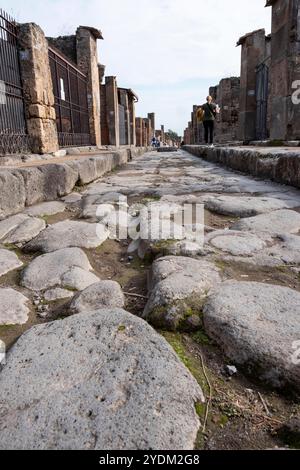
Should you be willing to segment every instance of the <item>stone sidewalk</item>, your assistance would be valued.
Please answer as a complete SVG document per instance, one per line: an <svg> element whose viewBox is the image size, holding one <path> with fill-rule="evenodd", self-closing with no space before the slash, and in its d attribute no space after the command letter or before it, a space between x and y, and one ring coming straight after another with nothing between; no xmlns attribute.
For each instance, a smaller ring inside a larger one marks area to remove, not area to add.
<svg viewBox="0 0 300 470"><path fill-rule="evenodd" d="M284 184L293 186L300 188L300 147L279 147L237 146L239 147L217 145L212 148L201 145L188 145L183 148L190 153L211 162L218 163L226 167L263 179L267 179Z"/></svg>
<svg viewBox="0 0 300 470"><path fill-rule="evenodd" d="M84 185L93 181L119 166L125 164L133 157L143 154L146 150L145 148L122 148L117 150L83 153L72 155L47 158L27 157L27 161L20 161L0 167L0 220L4 217L18 213L26 207L35 204L47 201L51 201L69 194L72 192L76 185Z"/></svg>

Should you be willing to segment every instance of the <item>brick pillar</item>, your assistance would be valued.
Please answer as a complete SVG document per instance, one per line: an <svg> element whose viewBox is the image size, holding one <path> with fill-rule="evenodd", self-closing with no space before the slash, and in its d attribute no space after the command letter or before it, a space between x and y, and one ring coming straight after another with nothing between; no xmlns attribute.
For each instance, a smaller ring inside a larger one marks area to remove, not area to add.
<svg viewBox="0 0 300 470"><path fill-rule="evenodd" d="M148 139L148 120L144 118L143 121L142 125L143 127L143 131L142 136L143 134L142 142L142 146L144 147L148 145L147 143Z"/></svg>
<svg viewBox="0 0 300 470"><path fill-rule="evenodd" d="M136 146L137 145L136 140L136 127L135 108L135 100L133 96L131 94L129 101L130 122L130 133L131 137L130 139L130 143L132 146Z"/></svg>
<svg viewBox="0 0 300 470"><path fill-rule="evenodd" d="M151 128L153 136L152 134L151 136L151 140L155 134L156 125L155 120L155 113L149 113L148 116L148 118L151 124Z"/></svg>
<svg viewBox="0 0 300 470"><path fill-rule="evenodd" d="M269 0L266 6L272 6L272 25L271 80L271 95L270 99L271 107L271 139L288 140L300 140L300 104L296 104L292 102L292 94L296 91L293 87L293 83L300 80L300 4L299 0Z"/></svg>
<svg viewBox="0 0 300 470"><path fill-rule="evenodd" d="M100 103L100 89L98 64L97 39L103 39L101 32L93 28L80 26L77 30L76 34L77 54L77 63L79 68L87 75L88 81L88 97L89 117L91 140L93 145L100 146L101 144Z"/></svg>
<svg viewBox="0 0 300 470"><path fill-rule="evenodd" d="M143 145L143 119L138 117L135 121L136 121L136 146L138 147L142 147Z"/></svg>
<svg viewBox="0 0 300 470"><path fill-rule="evenodd" d="M161 125L161 141L164 142L165 138L165 130L164 125Z"/></svg>
<svg viewBox="0 0 300 470"><path fill-rule="evenodd" d="M126 141L126 145L130 145L131 144L131 140L130 135L131 135L130 120L129 103L128 94L128 90L124 89L119 89L120 95L120 104L124 107L125 111L125 129Z"/></svg>
<svg viewBox="0 0 300 470"><path fill-rule="evenodd" d="M240 102L239 119L238 138L243 141L250 141L256 139L256 67L264 61L266 52L266 43L265 30L263 29L250 33L242 37L237 44L242 46L241 59L241 70L240 93Z"/></svg>
<svg viewBox="0 0 300 470"><path fill-rule="evenodd" d="M109 134L109 144L115 146L119 147L120 143L119 128L119 122L118 99L118 94L116 77L110 76L112 77L106 77L105 81L106 97L107 119Z"/></svg>
<svg viewBox="0 0 300 470"><path fill-rule="evenodd" d="M25 109L28 133L31 138L32 144L32 151L35 153L50 153L58 150L58 139L56 125L56 117L54 105L54 96L48 54L48 43L43 32L40 27L33 23L28 23L19 25L19 36L20 58L21 72L24 90Z"/></svg>

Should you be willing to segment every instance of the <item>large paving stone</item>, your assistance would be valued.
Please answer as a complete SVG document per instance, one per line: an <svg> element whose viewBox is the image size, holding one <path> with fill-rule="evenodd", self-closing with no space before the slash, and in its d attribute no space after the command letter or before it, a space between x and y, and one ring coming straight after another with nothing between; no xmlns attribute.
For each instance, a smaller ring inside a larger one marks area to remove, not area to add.
<svg viewBox="0 0 300 470"><path fill-rule="evenodd" d="M46 225L44 220L38 218L30 217L25 214L18 214L8 218L0 222L0 238L3 243L25 243L31 240L38 235L41 231L45 229Z"/></svg>
<svg viewBox="0 0 300 470"><path fill-rule="evenodd" d="M235 224L232 228L232 230L250 231L257 232L267 232L275 234L285 233L289 233L296 234L300 231L300 213L290 210L280 210L269 213L257 216L242 220Z"/></svg>
<svg viewBox="0 0 300 470"><path fill-rule="evenodd" d="M39 218L28 217L28 219L23 222L17 227L8 234L2 241L4 243L17 244L21 244L26 243L35 238L41 232L46 228L46 224L44 220Z"/></svg>
<svg viewBox="0 0 300 470"><path fill-rule="evenodd" d="M20 338L10 351L0 374L0 401L1 405L0 424L0 448L4 449L103 450L193 450L200 423L195 410L195 403L205 401L200 387L164 339L160 336L144 321L120 309L107 309L85 315L76 315L64 320L35 327Z"/></svg>
<svg viewBox="0 0 300 470"><path fill-rule="evenodd" d="M208 236L209 241L212 246L222 251L230 254L234 256L250 256L257 252L261 251L267 246L264 240L263 240L256 235L251 233L246 232L236 232L228 230L226 231L216 232L216 234L213 233Z"/></svg>
<svg viewBox="0 0 300 470"><path fill-rule="evenodd" d="M0 249L0 277L6 274L11 271L16 269L22 266L23 265L22 261L20 261L17 255L12 251L4 249Z"/></svg>
<svg viewBox="0 0 300 470"><path fill-rule="evenodd" d="M299 202L291 200L289 201L283 201L279 199L267 197L247 197L239 196L235 197L229 196L217 196L206 201L206 208L212 211L222 215L234 216L244 218L266 213L276 210L292 208L299 206Z"/></svg>
<svg viewBox="0 0 300 470"><path fill-rule="evenodd" d="M86 272L88 271L76 266L72 266L68 271L64 273L61 279L61 283L64 287L69 288L75 290L81 291L85 289L94 284L99 282L99 278L95 274L91 272Z"/></svg>
<svg viewBox="0 0 300 470"><path fill-rule="evenodd" d="M92 268L87 257L83 251L77 248L67 248L35 258L23 272L21 282L24 287L34 291L42 291L47 290L53 287L67 287L73 289L82 290L95 282L99 282L99 278L91 272Z"/></svg>
<svg viewBox="0 0 300 470"><path fill-rule="evenodd" d="M287 234L282 234L284 235L279 235L278 240L279 238L279 243L275 247L268 249L268 253L281 259L283 263L288 264L300 264L300 236Z"/></svg>
<svg viewBox="0 0 300 470"><path fill-rule="evenodd" d="M198 329L201 325L201 320L203 303L209 292L212 287L221 282L219 271L212 263L202 260L197 260L190 258L169 256L155 261L152 268L151 279L149 287L150 293L150 297L143 314L143 318L159 328L165 328L172 331L181 330L191 330Z"/></svg>
<svg viewBox="0 0 300 470"><path fill-rule="evenodd" d="M0 239L1 239L5 238L8 234L14 230L24 222L28 220L29 218L27 215L23 214L18 214L13 216L12 216L0 221Z"/></svg>
<svg viewBox="0 0 300 470"><path fill-rule="evenodd" d="M28 304L29 300L25 296L13 289L9 288L0 288L0 325L22 325L27 323L29 311Z"/></svg>
<svg viewBox="0 0 300 470"><path fill-rule="evenodd" d="M80 313L85 311L89 311L98 309L109 308L123 308L125 305L125 298L120 285L116 282L112 281L102 281L92 285L86 289L82 292L76 295L72 301L70 307L70 311L74 313Z"/></svg>
<svg viewBox="0 0 300 470"><path fill-rule="evenodd" d="M72 247L89 248L95 248L101 245L108 238L108 233L103 226L90 223L67 220L67 221L60 222L49 227L33 240L24 247L25 251L30 252L37 252L49 253L64 248Z"/></svg>
<svg viewBox="0 0 300 470"><path fill-rule="evenodd" d="M204 326L207 333L221 348L226 356L236 365L244 367L246 371L265 383L277 388L288 386L300 391L300 367L293 361L295 343L300 341L300 293L289 288L252 282L245 283L233 282L226 282L217 288L209 298L204 308Z"/></svg>
<svg viewBox="0 0 300 470"><path fill-rule="evenodd" d="M37 217L49 216L64 212L65 208L66 207L64 203L59 201L53 201L51 202L47 202L43 203L27 208L24 212L29 215Z"/></svg>

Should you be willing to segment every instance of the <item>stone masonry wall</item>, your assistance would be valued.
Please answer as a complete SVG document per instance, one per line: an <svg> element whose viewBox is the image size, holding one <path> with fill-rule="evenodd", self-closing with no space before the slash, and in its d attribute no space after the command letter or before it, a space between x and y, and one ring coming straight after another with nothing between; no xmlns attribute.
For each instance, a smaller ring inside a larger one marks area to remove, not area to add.
<svg viewBox="0 0 300 470"><path fill-rule="evenodd" d="M256 140L256 111L257 107L256 102L256 67L264 61L266 52L266 38L264 29L260 29L244 36L238 41L238 45L242 45L241 60L240 96L239 124L238 135L238 139L242 141L251 141Z"/></svg>
<svg viewBox="0 0 300 470"><path fill-rule="evenodd" d="M93 28L85 27L82 26L77 29L76 35L77 45L77 63L79 68L87 75L88 83L87 87L88 91L88 97L89 117L91 140L93 145L100 146L101 144L101 134L100 111L100 89L98 64L97 39L103 39L101 32Z"/></svg>
<svg viewBox="0 0 300 470"><path fill-rule="evenodd" d="M215 133L216 141L220 143L232 142L238 139L239 106L240 102L240 79L237 77L229 77L221 80L217 88L216 103L220 106L221 110L216 123Z"/></svg>
<svg viewBox="0 0 300 470"><path fill-rule="evenodd" d="M40 27L33 23L19 24L19 31L20 63L24 92L26 119L28 132L31 139L33 153L50 153L58 150L58 139L56 127L56 117L54 105L54 97L48 57L48 43L43 32Z"/></svg>
<svg viewBox="0 0 300 470"><path fill-rule="evenodd" d="M272 46L271 69L271 103L272 107L271 114L271 139L286 140L300 140L300 105L292 103L293 83L300 79L300 4L299 0L269 0L266 6L272 6Z"/></svg>

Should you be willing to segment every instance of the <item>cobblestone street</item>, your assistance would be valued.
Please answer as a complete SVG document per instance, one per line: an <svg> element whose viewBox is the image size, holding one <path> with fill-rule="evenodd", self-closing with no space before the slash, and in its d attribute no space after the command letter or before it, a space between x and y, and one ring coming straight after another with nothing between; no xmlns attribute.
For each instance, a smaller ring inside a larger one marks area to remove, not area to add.
<svg viewBox="0 0 300 470"><path fill-rule="evenodd" d="M293 364L294 345L300 336L299 310L300 306L300 191L294 188L252 178L204 161L183 151L166 153L149 152L108 175L58 201L42 203L1 221L0 337L9 347L25 331L37 324L45 325L22 337L12 357L17 356L19 348L28 348L46 334L48 321L59 332L61 323L51 321L64 318L71 324L73 315L102 308L120 313L119 324L127 323L120 309L124 308L138 317L146 319L161 335L155 341L162 342L164 336L197 379L199 401L203 390L208 400L208 387L200 360L205 362L214 390L213 401L209 403L209 419L206 433L198 435L198 446L209 448L252 448L279 445L281 441L269 434L277 429L298 406L271 389L288 389L296 395L300 388L299 368ZM137 217L140 204L157 208L165 215L166 209L179 210L187 203L205 204L205 245L201 245L189 239L183 240L112 240L106 228L97 237L97 226L107 227L114 207L119 207L121 196L126 196L133 217ZM191 433L197 434L198 426L192 416L185 415ZM264 393L273 414L267 416L260 398ZM16 431L29 442L21 420ZM187 435L181 436L177 444L185 448ZM184 400L192 400L191 391L187 387ZM198 406L200 417L205 415L205 405ZM27 366L28 383L35 380ZM50 377L55 371L49 363L47 373ZM39 352L37 348L30 353L33 361ZM17 366L9 375L21 374ZM69 354L69 346L65 345L63 354ZM125 328L124 334L130 338L132 334ZM3 390L8 379L4 378Z"/></svg>

